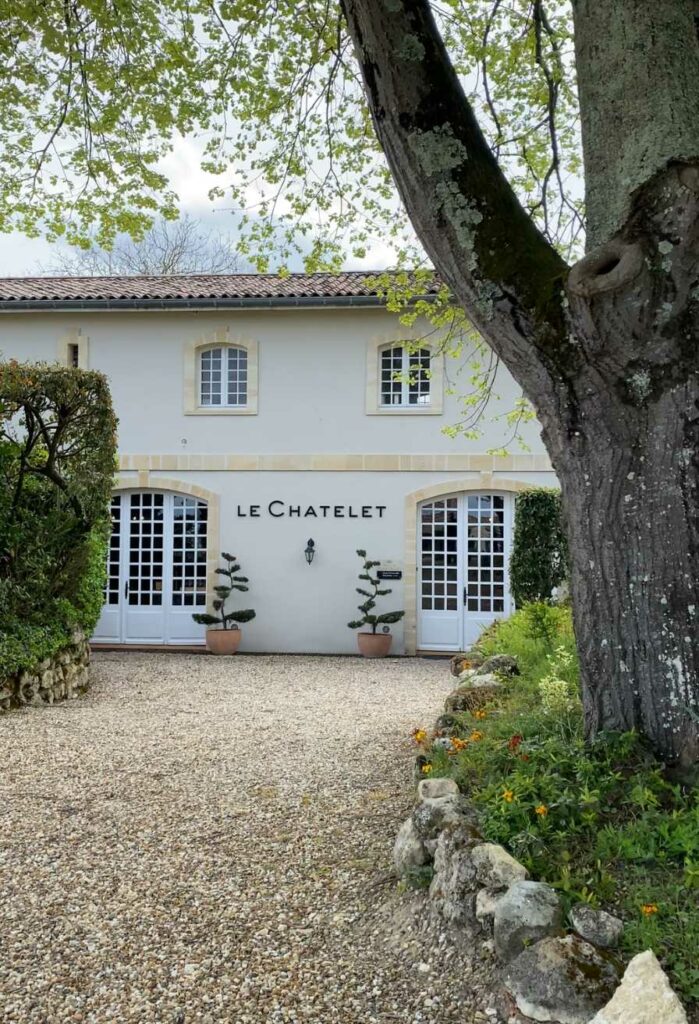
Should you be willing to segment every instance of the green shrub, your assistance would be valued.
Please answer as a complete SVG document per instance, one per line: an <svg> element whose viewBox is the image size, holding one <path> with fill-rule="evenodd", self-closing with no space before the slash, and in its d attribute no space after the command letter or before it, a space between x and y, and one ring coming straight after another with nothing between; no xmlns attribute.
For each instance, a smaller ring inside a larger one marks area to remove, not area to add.
<svg viewBox="0 0 699 1024"><path fill-rule="evenodd" d="M116 452L116 423L105 378L101 374L54 366L22 364L13 361L0 364L0 674L9 674L34 665L67 644L76 625L89 635L95 626L103 601L108 527L108 505L112 487Z"/></svg>
<svg viewBox="0 0 699 1024"><path fill-rule="evenodd" d="M55 623L45 626L24 624L15 622L0 633L0 676L11 676L23 670L33 670L43 659L51 657L69 644L72 632L63 624Z"/></svg>
<svg viewBox="0 0 699 1024"><path fill-rule="evenodd" d="M516 605L521 608L527 602L549 601L553 590L564 581L567 571L567 547L562 525L560 492L552 489L537 488L518 493L515 502L515 522L512 554L510 564L510 575L511 589Z"/></svg>
<svg viewBox="0 0 699 1024"><path fill-rule="evenodd" d="M451 733L461 738L459 751L427 746L424 752L431 775L452 775L478 807L485 838L504 845L528 867L533 876L557 887L567 904L582 900L614 910L625 920L624 949L630 955L652 945L682 995L689 1000L699 999L699 972L695 955L699 942L699 793L673 784L636 734L604 734L592 745L585 744L581 705L577 698L578 674L569 609L547 608L546 628L541 630L541 608L532 612L529 606L487 632L478 645L487 653L516 654L523 675L504 681L505 698L496 705L462 715ZM560 701L545 699L551 678L560 681Z"/></svg>

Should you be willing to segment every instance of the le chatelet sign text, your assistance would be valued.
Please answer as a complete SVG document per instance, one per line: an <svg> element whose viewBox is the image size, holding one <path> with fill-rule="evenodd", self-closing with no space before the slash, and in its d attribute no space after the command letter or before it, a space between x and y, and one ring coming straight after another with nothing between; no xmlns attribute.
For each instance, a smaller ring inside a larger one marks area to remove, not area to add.
<svg viewBox="0 0 699 1024"><path fill-rule="evenodd" d="M281 500L274 500L265 506L255 504L247 505L237 505L237 518L259 518L264 515L268 515L274 518L292 517L303 518L346 518L353 519L382 518L387 506L383 505L359 505L325 504L311 505L289 504Z"/></svg>

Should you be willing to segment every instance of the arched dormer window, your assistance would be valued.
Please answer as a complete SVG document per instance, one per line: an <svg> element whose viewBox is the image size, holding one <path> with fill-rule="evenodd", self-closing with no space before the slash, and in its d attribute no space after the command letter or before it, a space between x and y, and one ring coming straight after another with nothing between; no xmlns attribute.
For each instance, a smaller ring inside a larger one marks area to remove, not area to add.
<svg viewBox="0 0 699 1024"><path fill-rule="evenodd" d="M246 348L234 345L225 345L205 348L199 351L199 403L202 408L217 407L239 408L248 405L248 354Z"/></svg>
<svg viewBox="0 0 699 1024"><path fill-rule="evenodd" d="M431 405L431 351L427 348L414 349L410 345L398 343L383 347L380 351L379 368L379 394L381 408L423 408Z"/></svg>

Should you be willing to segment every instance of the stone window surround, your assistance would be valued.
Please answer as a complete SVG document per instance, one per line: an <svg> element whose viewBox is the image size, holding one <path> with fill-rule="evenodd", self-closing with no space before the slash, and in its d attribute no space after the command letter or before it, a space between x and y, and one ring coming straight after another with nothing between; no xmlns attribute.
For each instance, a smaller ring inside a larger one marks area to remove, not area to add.
<svg viewBox="0 0 699 1024"><path fill-rule="evenodd" d="M258 415L258 343L256 339L233 334L228 325L187 344L184 351L184 414L206 416L233 416ZM199 395L199 355L204 349L217 348L236 347L245 349L247 353L247 403L243 406L201 406Z"/></svg>
<svg viewBox="0 0 699 1024"><path fill-rule="evenodd" d="M73 328L68 330L65 334L59 337L57 345L57 361L63 366L69 367L73 365L70 356L70 346L76 345L78 350L78 369L88 369L89 365L89 337L83 334L81 328Z"/></svg>
<svg viewBox="0 0 699 1024"><path fill-rule="evenodd" d="M366 369L366 385L365 408L366 415L389 416L409 416L442 415L444 399L444 356L442 352L434 350L434 345L408 328L404 330L375 336L367 342ZM433 349L430 368L430 404L426 406L382 406L380 400L380 353L382 349L406 343L419 343L422 348Z"/></svg>

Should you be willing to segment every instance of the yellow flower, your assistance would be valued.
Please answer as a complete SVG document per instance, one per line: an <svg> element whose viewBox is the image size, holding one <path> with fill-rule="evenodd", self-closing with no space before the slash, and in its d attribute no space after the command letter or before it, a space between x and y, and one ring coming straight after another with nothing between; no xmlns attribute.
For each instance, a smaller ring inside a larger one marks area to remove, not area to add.
<svg viewBox="0 0 699 1024"><path fill-rule="evenodd" d="M424 743L427 738L427 732L423 729L417 728L412 732L412 736L416 743L420 744Z"/></svg>
<svg viewBox="0 0 699 1024"><path fill-rule="evenodd" d="M543 817L547 816L548 812L548 806L541 804L535 808L535 812L538 816Z"/></svg>
<svg viewBox="0 0 699 1024"><path fill-rule="evenodd" d="M473 716L478 720L483 720L487 718L488 712L482 709L478 709L473 712Z"/></svg>
<svg viewBox="0 0 699 1024"><path fill-rule="evenodd" d="M421 772L424 774L428 774L432 772L433 768L434 767L430 764L423 764L421 768Z"/></svg>
<svg viewBox="0 0 699 1024"><path fill-rule="evenodd" d="M476 742L484 738L484 733L477 730L473 730L468 739L472 742Z"/></svg>
<svg viewBox="0 0 699 1024"><path fill-rule="evenodd" d="M641 912L646 916L650 916L658 913L658 905L651 903L647 904L641 904Z"/></svg>
<svg viewBox="0 0 699 1024"><path fill-rule="evenodd" d="M503 791L502 797L503 801L509 803L513 802L514 798L514 791L507 789Z"/></svg>

